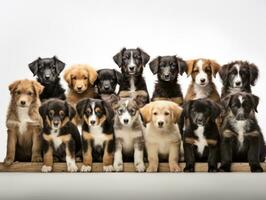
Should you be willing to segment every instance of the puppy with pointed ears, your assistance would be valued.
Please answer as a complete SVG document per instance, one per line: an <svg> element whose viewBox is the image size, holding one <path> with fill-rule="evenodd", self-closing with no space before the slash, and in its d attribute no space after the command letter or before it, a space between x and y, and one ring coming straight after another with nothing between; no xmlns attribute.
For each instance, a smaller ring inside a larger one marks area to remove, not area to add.
<svg viewBox="0 0 266 200"><path fill-rule="evenodd" d="M144 125L144 134L145 144L148 156L149 165L146 171L149 172L157 172L159 164L159 159L167 159L169 163L169 167L171 172L177 172L181 170L178 164L180 154L181 136L177 123L179 119L182 112L182 108L175 103L170 101L158 100L145 105L140 110Z"/></svg>
<svg viewBox="0 0 266 200"><path fill-rule="evenodd" d="M66 161L67 167L67 171L71 172L75 172L78 170L77 166L75 162L76 155L81 151L81 140L79 132L77 128L70 120L76 115L74 108L65 101L58 99L51 99L44 102L39 109L39 113L41 114L43 121L42 137L43 145L43 156L44 160L41 172L51 172L53 165L53 160Z"/></svg>
<svg viewBox="0 0 266 200"><path fill-rule="evenodd" d="M205 98L206 99L190 100L184 104L184 109L182 115L188 119L189 119L189 122L185 129L183 136L184 154L185 156L186 166L184 169L185 172L195 172L195 161L208 161L208 172L217 172L217 163L219 159L219 154L220 136L218 128L215 121L219 115L221 111L221 109L219 105L213 101Z"/></svg>
<svg viewBox="0 0 266 200"><path fill-rule="evenodd" d="M249 93L242 92L229 95L224 98L222 102L226 111L221 129L222 138L221 149L221 164L220 171L225 172L229 172L231 169L231 162L249 162L251 172L263 172L263 168L260 166L260 162L265 162L265 153L264 149L265 145L263 135L261 131L255 116L255 112L257 112L257 108L259 101L258 97Z"/></svg>
<svg viewBox="0 0 266 200"><path fill-rule="evenodd" d="M139 110L140 103L133 99L121 99L117 104L113 106L115 113L114 127L115 135L115 147L114 162L113 166L116 171L123 171L123 160L127 160L131 161L133 156L135 168L137 172L145 172L145 167L143 159L144 149L144 141L141 121L140 118Z"/></svg>
<svg viewBox="0 0 266 200"><path fill-rule="evenodd" d="M158 78L158 82L155 85L155 87L154 92L152 97L152 101L157 100L169 100L174 102L180 105L183 103L183 96L180 85L178 83L178 74L182 75L184 71L187 71L187 67L186 62L182 59L178 57L174 56L159 56L149 63L150 68L153 74L157 74Z"/></svg>
<svg viewBox="0 0 266 200"><path fill-rule="evenodd" d="M246 61L235 61L233 62L232 62L222 66L219 72L220 77L221 77L223 84L222 92L221 96L222 98L230 94L238 92L246 92L251 93L251 86L254 86L259 74L259 72L257 66L253 64Z"/></svg>
<svg viewBox="0 0 266 200"><path fill-rule="evenodd" d="M9 88L11 96L11 101L9 105L6 122L7 130L7 150L6 157L4 161L5 166L11 165L14 161L31 162L38 162L42 161L41 150L41 145L40 132L42 124L41 118L38 112L39 107L41 103L40 102L39 96L43 90L43 86L36 81L29 80L25 79L16 81L9 85Z"/></svg>
<svg viewBox="0 0 266 200"><path fill-rule="evenodd" d="M83 122L82 125L82 132L83 154L83 164L81 168L81 172L91 172L92 162L94 161L99 162L103 162L103 171L108 172L113 171L113 161L114 141L113 118L114 115L112 110L107 103L99 99L95 99L90 98L81 100L77 105L76 109L79 115Z"/></svg>
<svg viewBox="0 0 266 200"><path fill-rule="evenodd" d="M187 91L186 98L185 96L185 101L193 100L201 98L207 98L211 99L216 102L220 102L220 97L216 89L215 85L212 81L212 76L215 77L220 68L220 65L214 61L209 59L194 59L196 60L191 60L187 61L187 72L186 70L187 75L192 77L192 81Z"/></svg>

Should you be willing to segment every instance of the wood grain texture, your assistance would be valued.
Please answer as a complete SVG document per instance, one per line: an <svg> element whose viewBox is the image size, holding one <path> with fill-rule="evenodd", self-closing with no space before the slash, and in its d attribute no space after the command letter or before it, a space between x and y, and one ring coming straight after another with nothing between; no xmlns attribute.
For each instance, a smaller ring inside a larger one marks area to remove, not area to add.
<svg viewBox="0 0 266 200"><path fill-rule="evenodd" d="M42 163L19 162L14 162L11 166L7 167L2 164L4 163L0 163L0 172L41 172ZM232 172L250 172L249 164L247 163L233 163L232 166ZM67 172L66 169L66 163L54 163L53 168L53 172ZM195 168L196 172L207 172L207 163L197 163ZM135 172L134 164L132 163L124 163L124 171L127 172ZM102 163L94 163L92 167L92 172L102 172ZM160 163L159 170L159 172L169 172L169 168L168 163ZM262 168L263 167L265 173L266 171L266 163L261 163ZM180 165L182 169L182 171L186 163L180 163ZM79 170L82 164L83 163L77 163ZM147 167L147 162L146 165Z"/></svg>

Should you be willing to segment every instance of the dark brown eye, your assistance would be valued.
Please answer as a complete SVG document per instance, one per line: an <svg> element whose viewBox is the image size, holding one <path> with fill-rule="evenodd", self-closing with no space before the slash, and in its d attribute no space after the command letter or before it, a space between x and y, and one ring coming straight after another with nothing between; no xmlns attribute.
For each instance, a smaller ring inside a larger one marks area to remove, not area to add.
<svg viewBox="0 0 266 200"><path fill-rule="evenodd" d="M195 73L200 72L198 71L200 70L196 69L192 71Z"/></svg>
<svg viewBox="0 0 266 200"><path fill-rule="evenodd" d="M72 77L73 81L74 80L78 79L76 77Z"/></svg>
<svg viewBox="0 0 266 200"><path fill-rule="evenodd" d="M26 93L30 96L32 96L34 94L31 92Z"/></svg>
<svg viewBox="0 0 266 200"><path fill-rule="evenodd" d="M62 109L59 113L62 118L65 116L64 110L63 112Z"/></svg>
<svg viewBox="0 0 266 200"><path fill-rule="evenodd" d="M164 116L167 116L171 114L168 112L163 113L166 115Z"/></svg>
<svg viewBox="0 0 266 200"><path fill-rule="evenodd" d="M84 77L84 80L87 80L88 78L89 77Z"/></svg>
<svg viewBox="0 0 266 200"><path fill-rule="evenodd" d="M20 91L16 91L16 95L20 95L22 93Z"/></svg>
<svg viewBox="0 0 266 200"><path fill-rule="evenodd" d="M52 110L49 111L49 116L52 117L54 116L54 111Z"/></svg>
<svg viewBox="0 0 266 200"><path fill-rule="evenodd" d="M153 115L157 115L159 113L155 112L154 111Z"/></svg>

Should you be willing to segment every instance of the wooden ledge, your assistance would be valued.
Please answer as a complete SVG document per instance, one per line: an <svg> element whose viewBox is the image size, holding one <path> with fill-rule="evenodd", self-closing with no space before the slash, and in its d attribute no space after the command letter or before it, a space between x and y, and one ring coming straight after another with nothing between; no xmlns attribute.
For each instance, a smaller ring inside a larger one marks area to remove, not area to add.
<svg viewBox="0 0 266 200"><path fill-rule="evenodd" d="M16 162L11 165L11 166L7 167L2 164L4 163L0 163L0 172L41 172L42 163L21 162ZM249 164L247 163L233 163L231 168L232 172L250 172ZM66 172L66 163L54 163L53 168L53 172ZM207 163L197 163L195 167L196 172L207 172ZM135 172L134 164L132 163L124 163L124 171L127 172ZM92 167L92 172L102 172L102 163L94 163ZM159 172L169 172L169 168L168 163L160 163L159 168ZM265 173L266 171L266 163L261 163L262 168L263 167ZM179 163L183 171L184 166L185 168L185 163ZM79 170L81 167L82 163L77 163Z"/></svg>

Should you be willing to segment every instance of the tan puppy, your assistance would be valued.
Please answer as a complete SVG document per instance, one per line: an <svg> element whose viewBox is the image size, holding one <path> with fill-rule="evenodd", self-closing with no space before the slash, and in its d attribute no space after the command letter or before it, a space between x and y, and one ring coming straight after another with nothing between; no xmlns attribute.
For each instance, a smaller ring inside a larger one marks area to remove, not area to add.
<svg viewBox="0 0 266 200"><path fill-rule="evenodd" d="M40 129L41 131L42 121L38 111L40 104L39 96L43 90L43 86L36 81L29 80L25 79L26 80L19 80L12 83L9 87L10 92L11 96L11 101L8 110L6 123L8 135L7 144L7 153L4 162L5 165L11 165L14 161L33 162L42 162L41 150Z"/></svg>
<svg viewBox="0 0 266 200"><path fill-rule="evenodd" d="M178 164L180 151L181 139L179 128L177 124L182 111L182 108L175 103L170 101L159 100L145 105L140 111L142 118L144 122L144 133L145 145L147 150L149 165L146 172L157 172L158 170L159 159L168 159L170 170L172 172L177 172L181 170Z"/></svg>
<svg viewBox="0 0 266 200"><path fill-rule="evenodd" d="M96 70L92 67L88 65L82 64L84 65L80 64L78 65L74 65L67 69L64 74L64 78L67 83L68 83L69 89L67 96L67 102L71 104L74 108L76 105L81 99L88 98L93 98L96 96L93 85L97 78L97 74ZM76 123L79 121L77 116L76 118L75 116L74 122Z"/></svg>

